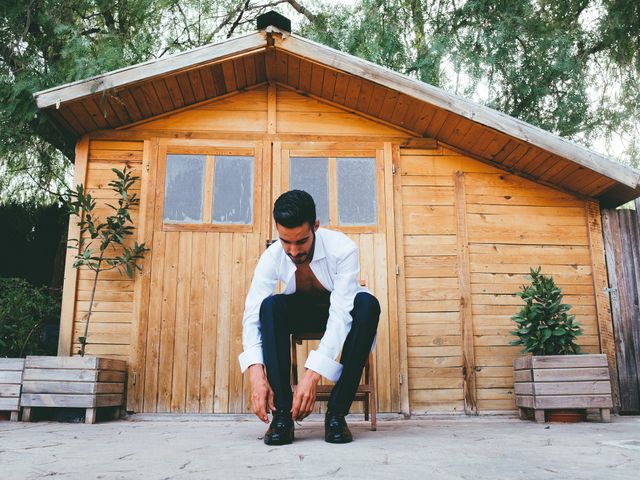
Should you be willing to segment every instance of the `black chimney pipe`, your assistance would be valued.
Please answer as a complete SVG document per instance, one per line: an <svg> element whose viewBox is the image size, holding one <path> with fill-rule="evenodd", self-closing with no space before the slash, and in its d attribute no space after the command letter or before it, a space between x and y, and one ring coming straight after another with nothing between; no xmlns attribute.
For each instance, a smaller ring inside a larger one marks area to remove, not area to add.
<svg viewBox="0 0 640 480"><path fill-rule="evenodd" d="M286 17L282 15L275 11L270 11L257 17L257 29L260 30L267 28L269 26L273 26L281 30L286 32L291 33L291 21Z"/></svg>

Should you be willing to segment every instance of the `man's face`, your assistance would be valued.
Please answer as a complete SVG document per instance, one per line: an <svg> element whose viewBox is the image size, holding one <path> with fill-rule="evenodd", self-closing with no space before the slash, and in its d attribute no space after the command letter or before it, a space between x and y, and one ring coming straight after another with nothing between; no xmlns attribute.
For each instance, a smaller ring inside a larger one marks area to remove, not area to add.
<svg viewBox="0 0 640 480"><path fill-rule="evenodd" d="M295 264L302 264L310 260L313 254L313 249L315 232L319 226L317 219L313 227L307 222L300 226L291 228L287 228L279 224L276 225L280 241L286 253Z"/></svg>

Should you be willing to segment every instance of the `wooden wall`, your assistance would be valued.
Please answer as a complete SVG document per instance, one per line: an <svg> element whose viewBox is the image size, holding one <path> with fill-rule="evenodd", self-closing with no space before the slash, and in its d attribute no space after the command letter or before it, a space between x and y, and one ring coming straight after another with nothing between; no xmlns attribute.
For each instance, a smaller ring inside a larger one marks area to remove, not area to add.
<svg viewBox="0 0 640 480"><path fill-rule="evenodd" d="M267 216L275 193L279 192L279 142L331 142L335 145L375 141L384 146L385 178L384 183L387 217L403 231L394 237L392 228L372 236L358 236L364 273L375 293L385 295L389 315L383 318L377 352L380 411L442 412L484 412L515 409L511 363L519 348L509 346L512 317L522 302L515 294L531 266L542 265L543 273L553 275L585 329L580 341L586 352L601 352L599 332L598 301L593 284L602 281L602 272L594 277L594 239L588 223L594 204L507 173L445 149L397 148L410 136L398 130L282 87L263 86L115 132L98 132L79 144L77 182L85 182L102 205L111 197L106 185L112 176L110 168L130 165L148 186L141 210L146 216L140 239L150 241L152 251L145 262L145 273L132 282L114 272L106 274L100 282L89 337L88 353L128 359L137 384L129 383L129 409L139 411L248 412L248 383L241 377L236 358L241 349L241 308L266 232L228 233L168 232L153 238L153 194L156 184L158 141L176 138L190 145L198 145L199 139L262 142L265 161L274 171L264 168L262 204ZM90 272L80 271L76 277L68 262L63 308L74 321L62 320L60 354L77 350L82 318L88 307ZM212 308L207 292L214 283L219 304ZM186 324L179 322L190 308L197 312ZM396 286L393 254L398 252L399 267ZM391 161L399 168L391 178ZM146 287L156 301L147 300ZM204 256L206 265L197 261Z"/></svg>
<svg viewBox="0 0 640 480"><path fill-rule="evenodd" d="M276 152L280 139L290 142L300 141L353 147L353 142L375 142L381 152L385 140L407 138L405 133L281 87L270 89L266 85L116 132L97 132L87 144L88 158L85 183L98 194L101 213L106 213L104 203L110 196L106 185L112 177L111 167L131 165L141 177L146 190L141 207L147 217L140 224L137 210L133 218L142 232L140 239L148 242L152 249L145 261L145 273L130 281L113 272L107 274L98 286L94 315L89 332L89 353L130 359L129 409L154 412L249 412L249 386L240 373L237 358L241 350L241 321L244 298L263 244L271 232L228 233L177 231L165 232L158 228L159 197L154 194L164 180L157 163L158 143L177 142L183 145L213 145L221 141L262 145L266 162L278 163L269 148ZM373 235L352 235L362 248L363 276L386 309L393 307L393 315L385 315L381 322L377 352L380 408L384 411L397 411L399 407L398 375L392 377L389 366L398 371L398 348L394 269L387 266L388 253L395 249L386 244L387 232L394 233L383 223L380 233ZM73 302L74 317L79 320L87 309L89 274L81 271L76 280L75 299L66 292L67 303ZM263 212L269 212L273 196L278 193L278 175L266 168L261 179ZM73 351L77 350L77 341L82 325L77 320L73 326ZM378 187L384 190L385 181L381 178ZM381 199L392 192L379 191ZM395 341L389 341L389 333L395 334Z"/></svg>
<svg viewBox="0 0 640 480"><path fill-rule="evenodd" d="M579 341L586 352L599 352L598 330L585 202L569 195L534 183L442 148L435 150L402 149L400 166L404 228L409 383L411 411L415 413L475 410L480 412L515 409L511 361L519 352L519 347L509 346L512 317L523 301L515 295L531 266L541 265L543 273L553 276L583 326L585 334ZM475 387L465 402L465 384L468 380ZM464 365L476 368L465 375ZM471 341L465 346L465 333Z"/></svg>
<svg viewBox="0 0 640 480"><path fill-rule="evenodd" d="M635 200L635 209L603 210L604 241L611 294L612 312L616 350L618 361L618 374L620 394L620 412L637 414L640 410L640 210L640 199Z"/></svg>
<svg viewBox="0 0 640 480"><path fill-rule="evenodd" d="M133 307L134 281L114 270L101 273L95 295L93 312L89 327L90 343L85 352L91 355L103 355L127 360L129 356L131 328L133 320ZM85 146L77 159L76 170L83 172L80 179L76 176L76 183L85 183L89 193L96 199L97 206L96 213L100 216L112 213L106 204L114 202L115 196L107 184L115 177L112 168L122 169L127 165L135 174L140 177L143 152L143 141L124 141L92 140L84 142ZM76 302L69 311L63 309L60 350L61 354L76 353L79 349L78 337L84 334L84 318L88 310L94 273L84 267L75 272L67 263L65 285L64 303L69 303L69 289L76 294L70 297ZM138 208L133 208L132 219L137 226L138 220ZM140 196L140 180L131 191ZM72 231L71 239L78 230L73 224L69 227Z"/></svg>
<svg viewBox="0 0 640 480"><path fill-rule="evenodd" d="M278 86L271 99L268 92L268 87L263 85L259 87L174 114L135 126L131 130L140 132L151 131L158 134L171 135L192 132L208 135L219 133L229 133L297 135L334 135L349 137L408 136L395 129L353 114L342 109L299 94L288 88ZM274 108L270 108L269 101L274 101Z"/></svg>

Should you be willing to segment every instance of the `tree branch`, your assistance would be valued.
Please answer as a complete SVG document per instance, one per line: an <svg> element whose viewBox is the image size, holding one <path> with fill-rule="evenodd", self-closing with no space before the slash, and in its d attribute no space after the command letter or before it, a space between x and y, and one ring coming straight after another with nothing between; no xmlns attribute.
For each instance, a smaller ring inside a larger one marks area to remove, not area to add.
<svg viewBox="0 0 640 480"><path fill-rule="evenodd" d="M246 0L243 7L240 10L236 19L232 25L227 35L227 38L230 38L240 22L249 5L250 1L251 0Z"/></svg>
<svg viewBox="0 0 640 480"><path fill-rule="evenodd" d="M313 14L306 8L297 1L295 0L287 0L285 1L299 13L305 16L311 23L315 23L318 19L317 15Z"/></svg>

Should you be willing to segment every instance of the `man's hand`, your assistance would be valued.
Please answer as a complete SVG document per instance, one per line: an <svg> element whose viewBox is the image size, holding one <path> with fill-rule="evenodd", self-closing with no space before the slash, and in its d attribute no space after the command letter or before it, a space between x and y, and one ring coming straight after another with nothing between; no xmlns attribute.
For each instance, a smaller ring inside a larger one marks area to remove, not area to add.
<svg viewBox="0 0 640 480"><path fill-rule="evenodd" d="M274 403L274 394L269 384L262 364L254 364L249 367L249 372L251 388L251 398L254 413L259 419L268 424L267 408L271 411L276 410Z"/></svg>
<svg viewBox="0 0 640 480"><path fill-rule="evenodd" d="M293 397L292 411L292 417L294 421L301 420L308 416L313 410L316 398L316 388L322 376L315 371L307 369L301 380L296 387Z"/></svg>

